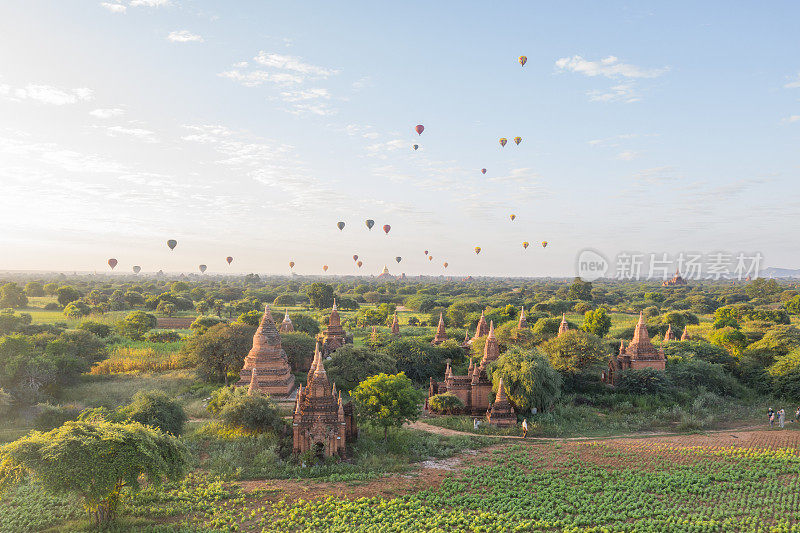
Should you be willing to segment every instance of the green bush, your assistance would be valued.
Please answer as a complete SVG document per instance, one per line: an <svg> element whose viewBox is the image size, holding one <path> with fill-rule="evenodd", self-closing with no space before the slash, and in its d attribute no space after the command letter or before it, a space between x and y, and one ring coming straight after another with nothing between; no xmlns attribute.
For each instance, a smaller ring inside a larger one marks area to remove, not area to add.
<svg viewBox="0 0 800 533"><path fill-rule="evenodd" d="M110 325L90 320L84 320L78 327L78 329L87 331L101 338L105 338L109 336L112 330Z"/></svg>
<svg viewBox="0 0 800 533"><path fill-rule="evenodd" d="M281 414L269 397L261 394L247 394L245 388L239 388L244 394L233 394L219 412L219 416L226 425L260 433L272 431L279 435L283 433L285 425Z"/></svg>
<svg viewBox="0 0 800 533"><path fill-rule="evenodd" d="M133 397L132 402L128 405L119 409L120 414L132 420L142 424L155 427L166 433L177 436L181 434L187 418L182 406L175 400L169 397L165 392L158 390L150 390L148 391L138 391Z"/></svg>
<svg viewBox="0 0 800 533"><path fill-rule="evenodd" d="M161 343L166 343L177 342L181 340L181 337L179 333L175 331L152 331L147 334L145 338L148 342Z"/></svg>
<svg viewBox="0 0 800 533"><path fill-rule="evenodd" d="M428 399L428 407L435 412L445 414L452 414L457 412L463 408L464 406L463 402L456 396L449 392L438 394Z"/></svg>
<svg viewBox="0 0 800 533"><path fill-rule="evenodd" d="M725 371L723 365L713 363L700 359L688 359L680 362L670 362L667 367L666 373L672 383L690 391L695 391L701 387L718 395L732 395L738 393L741 387L736 379Z"/></svg>
<svg viewBox="0 0 800 533"><path fill-rule="evenodd" d="M38 404L38 412L34 418L33 424L34 428L40 431L48 431L61 426L68 421L76 420L80 413L80 409L75 406L69 405L64 406L48 404Z"/></svg>
<svg viewBox="0 0 800 533"><path fill-rule="evenodd" d="M651 368L645 368L641 369L631 369L620 372L617 388L619 392L637 394L657 394L666 392L670 386L670 382L665 373Z"/></svg>

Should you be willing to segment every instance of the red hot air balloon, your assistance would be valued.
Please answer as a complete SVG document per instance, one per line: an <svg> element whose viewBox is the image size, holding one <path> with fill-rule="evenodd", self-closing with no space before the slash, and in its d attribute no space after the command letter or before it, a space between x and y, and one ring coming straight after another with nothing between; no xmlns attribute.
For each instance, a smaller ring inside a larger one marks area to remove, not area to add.
<svg viewBox="0 0 800 533"><path fill-rule="evenodd" d="M107 262L109 266L110 266L112 270L116 267L118 263L117 259L114 258L110 258Z"/></svg>
<svg viewBox="0 0 800 533"><path fill-rule="evenodd" d="M338 223L337 221L337 226L340 231L345 227L345 222L341 221L339 221Z"/></svg>
<svg viewBox="0 0 800 533"><path fill-rule="evenodd" d="M523 241L522 245L524 249L527 249L529 245L529 242L527 241Z"/></svg>
<svg viewBox="0 0 800 533"><path fill-rule="evenodd" d="M135 267L134 265L132 271L133 269L134 274L138 274L141 270L141 266L136 265Z"/></svg>
<svg viewBox="0 0 800 533"><path fill-rule="evenodd" d="M527 57L523 55L522 55L520 56L519 56L518 60L520 64L523 68L527 61Z"/></svg>
<svg viewBox="0 0 800 533"><path fill-rule="evenodd" d="M450 265L449 264L448 262L444 262L443 265L444 268L446 268Z"/></svg>
<svg viewBox="0 0 800 533"><path fill-rule="evenodd" d="M295 266L295 262L293 261L291 261L287 264L289 264L291 270Z"/></svg>
<svg viewBox="0 0 800 533"><path fill-rule="evenodd" d="M360 269L362 267L363 263L363 262L359 260L357 263L357 265Z"/></svg>
<svg viewBox="0 0 800 533"><path fill-rule="evenodd" d="M323 271L327 272L328 268L329 268L328 265L323 265Z"/></svg>
<svg viewBox="0 0 800 533"><path fill-rule="evenodd" d="M174 250L177 244L177 241L173 239L169 239L167 242L167 246L171 249L169 250Z"/></svg>
<svg viewBox="0 0 800 533"><path fill-rule="evenodd" d="M388 234L391 229L391 226L388 224L382 226L384 227L382 228L385 233L385 234L389 235Z"/></svg>
<svg viewBox="0 0 800 533"><path fill-rule="evenodd" d="M352 256L354 261L358 261L359 256L358 255L354 255Z"/></svg>
<svg viewBox="0 0 800 533"><path fill-rule="evenodd" d="M481 173L485 175L487 171L487 169L486 168L482 168L481 171Z"/></svg>
<svg viewBox="0 0 800 533"><path fill-rule="evenodd" d="M415 128L415 131L420 135L422 134L425 128L424 127L422 124L418 124Z"/></svg>
<svg viewBox="0 0 800 533"><path fill-rule="evenodd" d="M204 264L200 264L199 267L200 272L203 273L207 270L207 266Z"/></svg>
<svg viewBox="0 0 800 533"><path fill-rule="evenodd" d="M227 258L226 256L226 261L230 266L231 262L232 264L233 258L232 256L228 256Z"/></svg>

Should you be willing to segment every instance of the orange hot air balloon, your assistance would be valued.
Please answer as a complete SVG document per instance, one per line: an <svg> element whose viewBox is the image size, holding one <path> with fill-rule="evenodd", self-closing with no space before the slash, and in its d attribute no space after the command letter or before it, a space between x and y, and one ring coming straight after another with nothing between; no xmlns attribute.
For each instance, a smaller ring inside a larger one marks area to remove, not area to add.
<svg viewBox="0 0 800 533"><path fill-rule="evenodd" d="M200 272L203 273L207 270L207 265L203 264L200 264L198 268L199 268Z"/></svg>
<svg viewBox="0 0 800 533"><path fill-rule="evenodd" d="M548 244L548 242L543 240L541 244L543 248L546 248Z"/></svg>
<svg viewBox="0 0 800 533"><path fill-rule="evenodd" d="M432 255L428 257L429 261L432 261L433 260L433 256Z"/></svg>
<svg viewBox="0 0 800 533"><path fill-rule="evenodd" d="M291 261L287 264L289 264L291 270L295 266L295 262L293 261Z"/></svg>
<svg viewBox="0 0 800 533"><path fill-rule="evenodd" d="M486 168L482 168L481 171L481 173L485 175L487 171L487 169Z"/></svg>
<svg viewBox="0 0 800 533"><path fill-rule="evenodd" d="M522 245L524 249L527 249L529 245L529 242L527 241L523 241Z"/></svg>
<svg viewBox="0 0 800 533"><path fill-rule="evenodd" d="M233 258L232 256L228 256L227 258L226 256L226 261L230 266L231 262L232 264Z"/></svg>
<svg viewBox="0 0 800 533"><path fill-rule="evenodd" d="M505 138L501 138L500 137L499 142L501 145L501 147L504 147L506 145L507 141L507 139Z"/></svg>
<svg viewBox="0 0 800 533"><path fill-rule="evenodd" d="M480 254L481 250L481 247L475 247L474 250L476 254Z"/></svg>
<svg viewBox="0 0 800 533"><path fill-rule="evenodd" d="M425 128L424 127L422 124L418 124L417 126L416 124L415 131L419 134L417 135L421 135L423 132Z"/></svg>
<svg viewBox="0 0 800 533"><path fill-rule="evenodd" d="M357 265L360 269L362 267L363 263L363 262L359 260L357 263Z"/></svg>
<svg viewBox="0 0 800 533"><path fill-rule="evenodd" d="M527 61L527 57L523 55L522 55L520 56L519 56L518 60L520 64L523 68Z"/></svg>
<svg viewBox="0 0 800 533"><path fill-rule="evenodd" d="M385 234L389 235L388 234L391 229L391 226L388 224L382 226L384 227L382 228L385 233Z"/></svg>
<svg viewBox="0 0 800 533"><path fill-rule="evenodd" d="M329 268L328 265L323 265L323 271L327 272L328 268Z"/></svg>
<svg viewBox="0 0 800 533"><path fill-rule="evenodd" d="M516 215L514 214L510 214L509 216L511 221L514 221L516 217Z"/></svg>
<svg viewBox="0 0 800 533"><path fill-rule="evenodd" d="M354 255L352 256L354 261L357 261L359 257L358 255Z"/></svg>
<svg viewBox="0 0 800 533"><path fill-rule="evenodd" d="M337 226L340 231L345 227L345 222L341 221L339 221L338 223L337 221Z"/></svg>
<svg viewBox="0 0 800 533"><path fill-rule="evenodd" d="M414 143L413 148L416 152L417 149L418 151L419 145L415 144Z"/></svg>
<svg viewBox="0 0 800 533"><path fill-rule="evenodd" d="M114 258L110 258L107 262L109 266L110 266L112 270L116 267L118 263L117 259Z"/></svg>
<svg viewBox="0 0 800 533"><path fill-rule="evenodd" d="M370 219L365 220L365 224L369 230L371 230L375 223L374 220Z"/></svg>
<svg viewBox="0 0 800 533"><path fill-rule="evenodd" d="M522 142L522 137L515 137L514 140L515 144L518 145Z"/></svg>
<svg viewBox="0 0 800 533"><path fill-rule="evenodd" d="M444 268L446 268L450 265L449 264L448 262L444 262L443 265Z"/></svg>
<svg viewBox="0 0 800 533"><path fill-rule="evenodd" d="M138 274L141 270L141 266L135 265L132 270L133 270L134 274Z"/></svg>
<svg viewBox="0 0 800 533"><path fill-rule="evenodd" d="M395 257L396 262L399 263L402 261L402 257L400 256L396 256L398 257Z"/></svg>
<svg viewBox="0 0 800 533"><path fill-rule="evenodd" d="M169 239L167 242L167 246L171 249L169 250L174 250L177 245L177 241L173 239Z"/></svg>

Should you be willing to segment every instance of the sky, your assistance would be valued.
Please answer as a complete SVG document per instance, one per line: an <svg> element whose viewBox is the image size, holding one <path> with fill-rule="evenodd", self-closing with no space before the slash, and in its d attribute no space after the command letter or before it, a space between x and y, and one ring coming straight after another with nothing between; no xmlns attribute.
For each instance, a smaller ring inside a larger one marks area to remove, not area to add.
<svg viewBox="0 0 800 533"><path fill-rule="evenodd" d="M0 12L0 270L108 271L107 258L118 258L117 271L195 271L202 262L210 273L287 273L290 260L299 274L313 274L378 274L386 263L393 273L516 276L572 276L578 254L588 247L611 259L620 253L763 253L764 266L800 267L796 233L800 208L800 32L796 32L800 4L779 0L768 5L722 2L577 1L573 2L300 2L168 0L46 1L4 0ZM165 244L171 237L180 243L172 253ZM351 257L356 253L364 263L359 271ZM375 219L372 232L363 223Z"/></svg>

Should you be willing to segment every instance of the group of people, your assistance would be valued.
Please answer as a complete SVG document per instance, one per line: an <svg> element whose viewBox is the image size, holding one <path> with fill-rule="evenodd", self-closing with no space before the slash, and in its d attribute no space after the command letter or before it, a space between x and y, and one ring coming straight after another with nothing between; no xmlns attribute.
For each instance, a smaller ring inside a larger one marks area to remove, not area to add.
<svg viewBox="0 0 800 533"><path fill-rule="evenodd" d="M773 428L775 423L776 419L780 428L784 428L785 424L785 410L782 408L776 412L770 407L767 414L770 428ZM797 422L800 421L800 407L798 407L793 422Z"/></svg>

